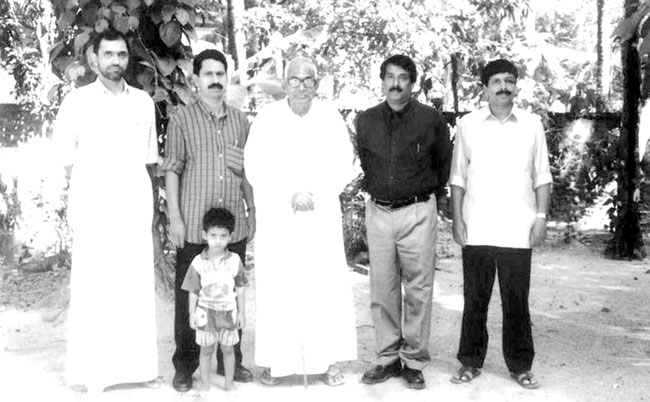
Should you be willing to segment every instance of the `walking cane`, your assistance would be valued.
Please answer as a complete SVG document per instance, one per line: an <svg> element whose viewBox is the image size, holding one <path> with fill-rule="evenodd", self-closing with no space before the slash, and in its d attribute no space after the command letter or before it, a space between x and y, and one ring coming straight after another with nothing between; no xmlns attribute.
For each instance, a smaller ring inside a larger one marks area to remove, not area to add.
<svg viewBox="0 0 650 402"><path fill-rule="evenodd" d="M306 391L308 387L307 373L306 370L306 361L304 347L304 338L305 334L304 327L304 323L300 328L300 350L302 363L303 379L303 384ZM294 209L294 218L300 221L301 224L304 224L304 217L303 212ZM301 309L304 308L304 303L300 303Z"/></svg>

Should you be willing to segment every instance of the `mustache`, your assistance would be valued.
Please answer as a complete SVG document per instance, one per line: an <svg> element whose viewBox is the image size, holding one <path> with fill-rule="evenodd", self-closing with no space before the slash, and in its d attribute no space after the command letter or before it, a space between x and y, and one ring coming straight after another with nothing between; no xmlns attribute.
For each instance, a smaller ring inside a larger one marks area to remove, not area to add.
<svg viewBox="0 0 650 402"><path fill-rule="evenodd" d="M508 90L503 89L503 90L498 91L496 94L497 95L502 95L502 94L510 96L511 94L512 96L512 92Z"/></svg>
<svg viewBox="0 0 650 402"><path fill-rule="evenodd" d="M403 89L401 87L397 86L394 86L389 88L389 92L395 91L398 92L403 92Z"/></svg>
<svg viewBox="0 0 650 402"><path fill-rule="evenodd" d="M215 88L220 89L224 89L223 85L219 83L213 83L208 86L209 89L213 89Z"/></svg>

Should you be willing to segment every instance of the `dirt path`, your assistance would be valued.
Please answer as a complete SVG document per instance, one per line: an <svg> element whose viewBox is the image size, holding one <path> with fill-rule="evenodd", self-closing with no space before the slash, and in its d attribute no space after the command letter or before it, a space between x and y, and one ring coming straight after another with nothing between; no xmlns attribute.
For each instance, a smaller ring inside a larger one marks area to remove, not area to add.
<svg viewBox="0 0 650 402"><path fill-rule="evenodd" d="M407 390L398 378L382 384L367 387L360 382L361 374L374 363L374 335L369 313L369 291L367 277L353 272L348 276L354 290L357 318L359 360L340 364L348 381L341 387L329 388L313 377L305 390L299 377L273 388L266 387L257 382L261 371L253 365L254 316L249 318L244 337L244 364L254 370L256 381L241 385L235 395L226 395L216 388L205 400L234 401L332 401L411 401L452 400L456 402L473 401L649 401L650 391L650 262L625 262L606 260L599 255L601 235L591 237L595 244L589 248L579 243L569 246L564 245L557 236L534 254L531 305L536 352L533 370L543 386L535 391L524 390L510 380L502 358L500 344L500 303L496 288L490 310L490 347L482 375L471 384L453 385L448 379L458 365L455 359L462 311L462 281L458 248L451 243L447 232L443 229L434 296L434 313L430 343L434 361L424 372L428 388L423 391ZM65 317L66 288L62 286L53 291L49 298L26 310L5 305L0 312L0 399L4 401L78 401L90 399L64 386ZM170 385L173 372L170 360L173 348L173 307L171 302L159 299L158 314L160 374L166 383L161 389L152 390L131 386L114 387L97 399L109 401L193 401L192 397L175 393ZM248 311L254 315L254 279L248 297ZM215 377L214 386L221 387L223 378Z"/></svg>

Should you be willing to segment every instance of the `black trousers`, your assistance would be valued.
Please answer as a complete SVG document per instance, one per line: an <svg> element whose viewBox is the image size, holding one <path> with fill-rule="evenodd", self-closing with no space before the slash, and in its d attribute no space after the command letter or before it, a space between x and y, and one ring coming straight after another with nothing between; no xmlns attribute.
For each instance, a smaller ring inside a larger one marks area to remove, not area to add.
<svg viewBox="0 0 650 402"><path fill-rule="evenodd" d="M195 331L189 325L189 299L188 292L181 289L186 273L194 257L203 251L206 245L186 242L183 248L177 250L177 256L175 280L175 315L174 330L176 349L172 359L176 372L181 372L192 375L199 365L200 346L195 343ZM245 263L246 245L246 238L238 242L229 244L228 249L240 256L241 260ZM234 346L235 360L236 367L241 365L242 359L241 345L242 333L240 328L239 333L240 341ZM223 368L222 352L219 344L217 351L217 358L218 370Z"/></svg>
<svg viewBox="0 0 650 402"><path fill-rule="evenodd" d="M464 308L459 350L457 356L462 365L481 368L484 362L488 345L487 316L489 303L497 271L502 305L502 346L505 362L510 372L517 373L530 370L534 356L534 351L528 302L530 283L532 250L486 246L467 246L463 248Z"/></svg>

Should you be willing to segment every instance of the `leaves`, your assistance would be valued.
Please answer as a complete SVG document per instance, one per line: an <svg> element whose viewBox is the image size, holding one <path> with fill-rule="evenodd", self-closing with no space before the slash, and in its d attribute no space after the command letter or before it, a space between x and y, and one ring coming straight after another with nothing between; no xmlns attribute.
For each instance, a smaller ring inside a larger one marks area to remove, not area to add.
<svg viewBox="0 0 650 402"><path fill-rule="evenodd" d="M126 35L129 30L129 17L119 14L115 14L113 20L113 28L121 33Z"/></svg>
<svg viewBox="0 0 650 402"><path fill-rule="evenodd" d="M154 102L159 102L168 101L169 99L169 95L168 91L163 88L159 87L156 87L153 97Z"/></svg>
<svg viewBox="0 0 650 402"><path fill-rule="evenodd" d="M179 2L188 5L186 6L194 7L198 2L198 0L179 0Z"/></svg>
<svg viewBox="0 0 650 402"><path fill-rule="evenodd" d="M638 50L640 58L647 54L650 54L650 36L644 38L640 45Z"/></svg>
<svg viewBox="0 0 650 402"><path fill-rule="evenodd" d="M90 39L90 35L86 32L82 32L82 33L76 36L74 40L74 46L76 55L77 54L81 54L83 51L85 46L88 42Z"/></svg>
<svg viewBox="0 0 650 402"><path fill-rule="evenodd" d="M127 10L123 5L114 3L114 4L111 5L110 9L116 13L121 14L125 14Z"/></svg>
<svg viewBox="0 0 650 402"><path fill-rule="evenodd" d="M650 2L645 2L640 4L637 10L628 17L621 21L612 34L612 38L618 38L622 42L630 40L640 27L641 21L645 19L650 11Z"/></svg>
<svg viewBox="0 0 650 402"><path fill-rule="evenodd" d="M181 101L182 103L186 105L190 103L195 99L195 95L191 92L187 86L174 86L174 91Z"/></svg>
<svg viewBox="0 0 650 402"><path fill-rule="evenodd" d="M181 59L177 61L177 63L178 67L182 70L185 76L188 77L192 76L193 72L193 63L189 60L185 59Z"/></svg>
<svg viewBox="0 0 650 402"><path fill-rule="evenodd" d="M60 53L66 48L66 46L64 42L56 42L49 50L49 61L50 63L57 58Z"/></svg>
<svg viewBox="0 0 650 402"><path fill-rule="evenodd" d="M63 31L69 27L71 26L74 21L75 17L74 13L70 11L65 11L65 12L61 14L57 21L57 26L59 30Z"/></svg>
<svg viewBox="0 0 650 402"><path fill-rule="evenodd" d="M142 3L142 0L126 0L126 4L128 8L129 11L132 11L139 7Z"/></svg>
<svg viewBox="0 0 650 402"><path fill-rule="evenodd" d="M158 68L163 76L168 76L172 74L176 67L176 63L173 59L169 58L155 57L155 60Z"/></svg>
<svg viewBox="0 0 650 402"><path fill-rule="evenodd" d="M175 14L176 14L176 9L177 8L172 5L169 4L165 5L161 11L161 15L162 21L166 22L170 22Z"/></svg>
<svg viewBox="0 0 650 402"><path fill-rule="evenodd" d="M128 26L130 30L135 31L136 31L139 26L140 22L138 18L134 16L129 16L128 19Z"/></svg>
<svg viewBox="0 0 650 402"><path fill-rule="evenodd" d="M174 20L161 24L159 30L159 34L161 39L166 46L171 48L180 42L181 36L181 26L178 21Z"/></svg>
<svg viewBox="0 0 650 402"><path fill-rule="evenodd" d="M109 24L107 20L104 19L100 19L96 21L95 26L94 28L97 33L100 33L104 31L109 28Z"/></svg>
<svg viewBox="0 0 650 402"><path fill-rule="evenodd" d="M95 23L98 17L99 8L95 2L89 2L84 5L81 14L81 20L82 24L90 26L94 26Z"/></svg>
<svg viewBox="0 0 650 402"><path fill-rule="evenodd" d="M176 12L176 20L182 25L186 25L190 21L188 12L186 10L182 9L178 9Z"/></svg>

